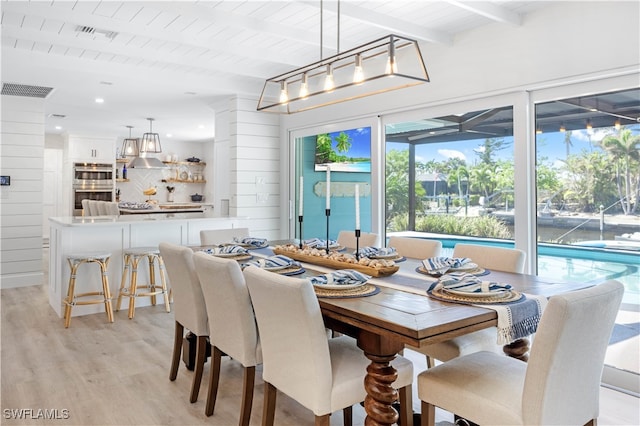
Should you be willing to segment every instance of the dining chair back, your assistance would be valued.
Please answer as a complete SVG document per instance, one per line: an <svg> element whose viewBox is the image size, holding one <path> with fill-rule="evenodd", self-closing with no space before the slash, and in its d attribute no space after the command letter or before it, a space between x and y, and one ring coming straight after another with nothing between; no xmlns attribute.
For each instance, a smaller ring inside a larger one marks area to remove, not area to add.
<svg viewBox="0 0 640 426"><path fill-rule="evenodd" d="M433 426L435 406L454 413L479 424L546 425L575 425L596 424L599 411L599 394L605 354L625 288L619 281L611 280L599 285L551 297L541 319L528 363L487 352L479 352L450 361L424 371L418 377L418 389L426 424Z"/></svg>
<svg viewBox="0 0 640 426"><path fill-rule="evenodd" d="M164 261L167 274L173 291L175 324L174 344L170 374L170 381L176 379L183 344L184 332L184 327L197 336L196 347L195 369L190 396L190 403L197 400L206 357L207 338L209 334L207 313L204 298L193 260L193 252L191 248L170 243L162 242L159 246L160 253Z"/></svg>
<svg viewBox="0 0 640 426"><path fill-rule="evenodd" d="M502 347L496 343L496 335L497 331L494 326L445 341L425 346L417 350L427 356L427 364L430 368L435 365L435 359L442 361L448 361L456 357L480 351L489 351L502 354ZM485 245L457 243L453 251L453 257L466 257L470 259L481 267L491 270L519 273L523 273L526 254L522 250L511 248L494 247Z"/></svg>
<svg viewBox="0 0 640 426"><path fill-rule="evenodd" d="M469 244L459 243L454 246L453 257L466 257L470 259L481 267L492 270L519 273L523 273L526 256L526 253L520 249L512 248L497 247L475 244Z"/></svg>
<svg viewBox="0 0 640 426"><path fill-rule="evenodd" d="M249 228L230 228L228 229L202 230L200 232L200 237L201 245L205 246L212 245L218 245L226 243L230 243L234 241L234 238L241 238L249 236Z"/></svg>
<svg viewBox="0 0 640 426"><path fill-rule="evenodd" d="M104 202L105 207L106 215L111 215L116 216L120 215L119 207L117 202Z"/></svg>
<svg viewBox="0 0 640 426"><path fill-rule="evenodd" d="M194 264L201 286L207 311L212 358L209 387L205 412L209 416L213 414L218 388L222 352L241 363L244 369L244 381L240 425L249 425L255 377L255 367L263 362L255 317L249 293L239 263L235 260L216 257L202 252L194 253Z"/></svg>
<svg viewBox="0 0 640 426"><path fill-rule="evenodd" d="M345 410L345 421L350 420L351 406L365 399L364 377L370 362L356 344L355 340L346 336L327 339L321 309L312 285L308 280L284 276L249 265L244 273L256 316L263 353L263 378L265 382L263 425L274 424L276 388L316 414L316 424L329 424L329 415L336 410ZM401 400L411 405L412 363L399 355L392 363L399 375L394 385L401 389ZM401 411L403 425L411 424L412 418L408 417L406 408Z"/></svg>
<svg viewBox="0 0 640 426"><path fill-rule="evenodd" d="M418 238L391 236L389 238L388 247L392 247L396 249L397 253L401 256L418 259L425 259L439 256L442 249L442 243L437 240L433 240Z"/></svg>
<svg viewBox="0 0 640 426"><path fill-rule="evenodd" d="M100 215L99 206L99 201L95 200L89 200L88 207L89 205L90 216L98 216Z"/></svg>
<svg viewBox="0 0 640 426"><path fill-rule="evenodd" d="M86 217L87 217L91 216L91 212L89 209L90 200L88 199L83 199L81 202L82 208L83 210L82 215Z"/></svg>
<svg viewBox="0 0 640 426"><path fill-rule="evenodd" d="M356 242L355 231L341 230L338 235L337 241L340 246L355 249L356 247ZM374 233L361 232L359 240L359 247L376 246L378 245L378 234Z"/></svg>

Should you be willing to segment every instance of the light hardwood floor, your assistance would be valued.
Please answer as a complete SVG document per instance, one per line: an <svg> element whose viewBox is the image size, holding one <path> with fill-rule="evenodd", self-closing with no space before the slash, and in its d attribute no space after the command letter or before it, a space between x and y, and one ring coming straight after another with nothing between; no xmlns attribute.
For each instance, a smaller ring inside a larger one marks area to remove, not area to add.
<svg viewBox="0 0 640 426"><path fill-rule="evenodd" d="M168 378L173 336L173 314L165 312L162 305L136 309L135 320L128 320L126 309L115 313L115 323L107 324L105 314L99 314L73 318L69 329L64 328L62 319L57 316L49 305L46 285L1 290L1 424L14 425L70 424L75 425L237 425L241 394L242 370L238 364L225 357L222 364L222 374L215 415L208 418L204 413L209 366L207 362L198 401L192 405L188 401L192 373L181 364L177 380L172 383ZM599 425L640 425L640 404L639 399L602 387ZM276 425L314 425L312 413L279 392L276 416ZM262 411L263 383L258 367L251 425L259 425ZM424 357L412 351L405 351L405 355L414 361L416 373L425 368ZM452 415L438 409L437 418L439 426L451 424ZM360 406L354 406L354 425L363 425L364 412ZM44 420L42 410L47 411L65 419ZM331 425L342 425L342 415L336 412L331 419ZM33 411L21 413L28 418L14 419L20 409ZM418 411L420 405L414 388L414 410Z"/></svg>

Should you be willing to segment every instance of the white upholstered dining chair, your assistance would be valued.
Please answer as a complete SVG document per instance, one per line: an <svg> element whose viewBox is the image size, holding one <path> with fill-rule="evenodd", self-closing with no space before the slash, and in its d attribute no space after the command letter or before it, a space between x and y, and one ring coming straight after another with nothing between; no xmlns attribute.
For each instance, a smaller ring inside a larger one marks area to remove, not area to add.
<svg viewBox="0 0 640 426"><path fill-rule="evenodd" d="M422 372L418 377L418 391L422 406L422 426L434 426L435 406L459 415L475 423L493 425L595 425L599 412L599 392L605 354L624 291L622 283L612 280L596 286L551 297L541 319L528 363L489 352L479 352L452 360Z"/></svg>
<svg viewBox="0 0 640 426"><path fill-rule="evenodd" d="M233 242L234 238L243 238L249 236L249 228L230 228L228 229L202 230L200 232L200 237L201 245L205 246L212 245L216 245Z"/></svg>
<svg viewBox="0 0 640 426"><path fill-rule="evenodd" d="M354 249L356 248L356 242L355 231L351 230L343 230L338 233L337 241L340 246L349 248ZM361 232L359 243L359 248L370 246L378 246L378 234L373 233Z"/></svg>
<svg viewBox="0 0 640 426"><path fill-rule="evenodd" d="M176 380L183 345L184 329L186 328L197 336L196 343L196 352L194 374L190 396L190 402L197 402L206 357L207 339L209 334L206 308L204 298L193 260L193 250L188 247L162 242L159 246L160 253L164 261L167 274L173 291L175 324L174 343L170 373L170 381Z"/></svg>
<svg viewBox="0 0 640 426"><path fill-rule="evenodd" d="M250 297L242 271L238 262L234 260L221 258L201 252L194 254L194 263L200 282L207 310L211 351L210 379L205 410L206 416L211 416L214 411L220 375L222 352L243 365L244 372L243 391L239 425L248 426L251 414L256 366L262 363L262 356L255 317Z"/></svg>
<svg viewBox="0 0 640 426"><path fill-rule="evenodd" d="M418 238L391 236L389 238L388 247L392 247L395 248L397 253L401 256L418 259L425 259L439 256L442 249L442 243L437 240L433 240Z"/></svg>
<svg viewBox="0 0 640 426"><path fill-rule="evenodd" d="M497 353L503 353L502 346L497 344L497 331L495 327L490 327L442 342L429 345L419 349L410 348L426 355L428 367L435 366L435 359L445 362L460 356L480 351L489 351ZM525 253L520 249L458 243L454 248L453 257L466 257L470 259L481 267L491 270L519 273L524 271Z"/></svg>
<svg viewBox="0 0 640 426"><path fill-rule="evenodd" d="M351 423L351 406L365 399L364 377L370 362L356 344L355 340L346 336L327 339L320 306L312 285L308 280L283 276L251 266L243 270L255 312L263 352L263 377L265 384L262 426L274 425L276 389L290 397L312 411L316 417L316 425L329 425L330 413L343 409L345 425ZM411 401L412 363L399 355L392 364L399 374L393 386L399 389L401 409L400 418L403 425L412 425Z"/></svg>

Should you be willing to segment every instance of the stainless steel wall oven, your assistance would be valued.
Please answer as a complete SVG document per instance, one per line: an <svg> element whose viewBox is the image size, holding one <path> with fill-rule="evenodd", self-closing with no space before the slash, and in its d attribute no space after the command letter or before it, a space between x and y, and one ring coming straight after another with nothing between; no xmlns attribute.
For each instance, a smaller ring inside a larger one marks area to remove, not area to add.
<svg viewBox="0 0 640 426"><path fill-rule="evenodd" d="M73 167L73 204L72 208L74 217L82 215L82 201L86 199L106 201L114 201L114 195L115 184L114 175L114 168L113 164L103 163L75 163Z"/></svg>

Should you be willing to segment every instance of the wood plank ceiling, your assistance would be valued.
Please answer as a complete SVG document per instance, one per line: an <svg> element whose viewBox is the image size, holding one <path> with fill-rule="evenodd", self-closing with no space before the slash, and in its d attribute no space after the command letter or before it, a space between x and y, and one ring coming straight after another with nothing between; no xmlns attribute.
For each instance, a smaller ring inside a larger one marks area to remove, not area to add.
<svg viewBox="0 0 640 426"><path fill-rule="evenodd" d="M265 79L335 54L339 45L344 50L392 33L418 39L423 47L433 43L454 46L456 34L493 23L520 26L525 13L547 6L548 2L526 1L432 1L428 0L360 1L313 1L245 1L233 0L211 1L52 1L5 1L1 2L2 60L2 82L53 87L45 103L46 113L65 117L47 117L46 132L97 133L127 136L126 125L132 125L141 133L147 129L146 117L156 117L154 128L161 132L171 132L178 140L207 140L213 135L212 103L235 93L258 97ZM98 105L92 101L97 97L105 98L105 103ZM321 14L323 48L320 48ZM340 13L338 39L338 4Z"/></svg>

